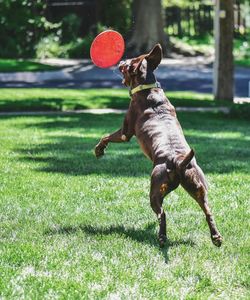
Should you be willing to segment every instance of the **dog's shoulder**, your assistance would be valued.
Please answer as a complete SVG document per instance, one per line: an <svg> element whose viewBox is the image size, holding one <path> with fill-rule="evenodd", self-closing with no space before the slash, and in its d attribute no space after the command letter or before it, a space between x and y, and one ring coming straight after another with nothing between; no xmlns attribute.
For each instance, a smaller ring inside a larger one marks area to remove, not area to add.
<svg viewBox="0 0 250 300"><path fill-rule="evenodd" d="M153 89L147 98L147 103L149 107L153 108L155 112L170 114L173 116L176 116L175 108L174 107L166 96L163 90L161 89Z"/></svg>

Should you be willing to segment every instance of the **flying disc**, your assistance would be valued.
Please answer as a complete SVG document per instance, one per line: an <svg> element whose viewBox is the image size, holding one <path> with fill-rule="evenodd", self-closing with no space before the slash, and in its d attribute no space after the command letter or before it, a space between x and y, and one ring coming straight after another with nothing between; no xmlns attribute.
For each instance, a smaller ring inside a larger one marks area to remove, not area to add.
<svg viewBox="0 0 250 300"><path fill-rule="evenodd" d="M111 30L108 30L103 32L96 36L96 37L92 43L90 50L90 55L92 60L95 65L101 68L107 68L117 64L121 59L124 53L125 47L124 39L123 38L121 34L115 31Z"/></svg>

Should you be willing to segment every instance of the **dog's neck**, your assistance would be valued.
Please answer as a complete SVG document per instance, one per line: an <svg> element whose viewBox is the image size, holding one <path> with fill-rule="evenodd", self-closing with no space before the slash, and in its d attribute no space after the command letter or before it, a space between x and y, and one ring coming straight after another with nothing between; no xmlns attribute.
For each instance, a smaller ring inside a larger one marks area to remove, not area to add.
<svg viewBox="0 0 250 300"><path fill-rule="evenodd" d="M136 82L132 82L130 86L130 91L129 89L130 96L131 96L136 93L142 90L149 89L154 87L161 88L160 83L157 81L155 76L153 72L147 72L146 79L142 81L143 80Z"/></svg>

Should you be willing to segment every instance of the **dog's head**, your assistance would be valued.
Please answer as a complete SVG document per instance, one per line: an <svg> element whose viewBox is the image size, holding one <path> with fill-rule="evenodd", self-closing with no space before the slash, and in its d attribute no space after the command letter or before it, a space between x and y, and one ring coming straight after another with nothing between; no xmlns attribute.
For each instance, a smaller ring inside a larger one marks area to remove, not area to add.
<svg viewBox="0 0 250 300"><path fill-rule="evenodd" d="M157 68L161 61L162 57L162 49L160 44L156 44L152 50L148 53L135 58L125 60L120 62L119 67L120 72L123 74L123 85L132 87L136 85L143 84L148 82L152 82L154 79L153 71Z"/></svg>

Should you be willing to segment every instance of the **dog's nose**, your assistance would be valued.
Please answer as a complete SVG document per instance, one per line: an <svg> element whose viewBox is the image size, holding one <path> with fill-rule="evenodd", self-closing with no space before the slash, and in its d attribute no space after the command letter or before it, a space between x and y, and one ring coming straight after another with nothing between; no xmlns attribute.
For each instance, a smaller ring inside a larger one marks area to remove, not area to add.
<svg viewBox="0 0 250 300"><path fill-rule="evenodd" d="M122 71L122 69L125 65L125 61L120 61L119 65L118 66L119 70Z"/></svg>

